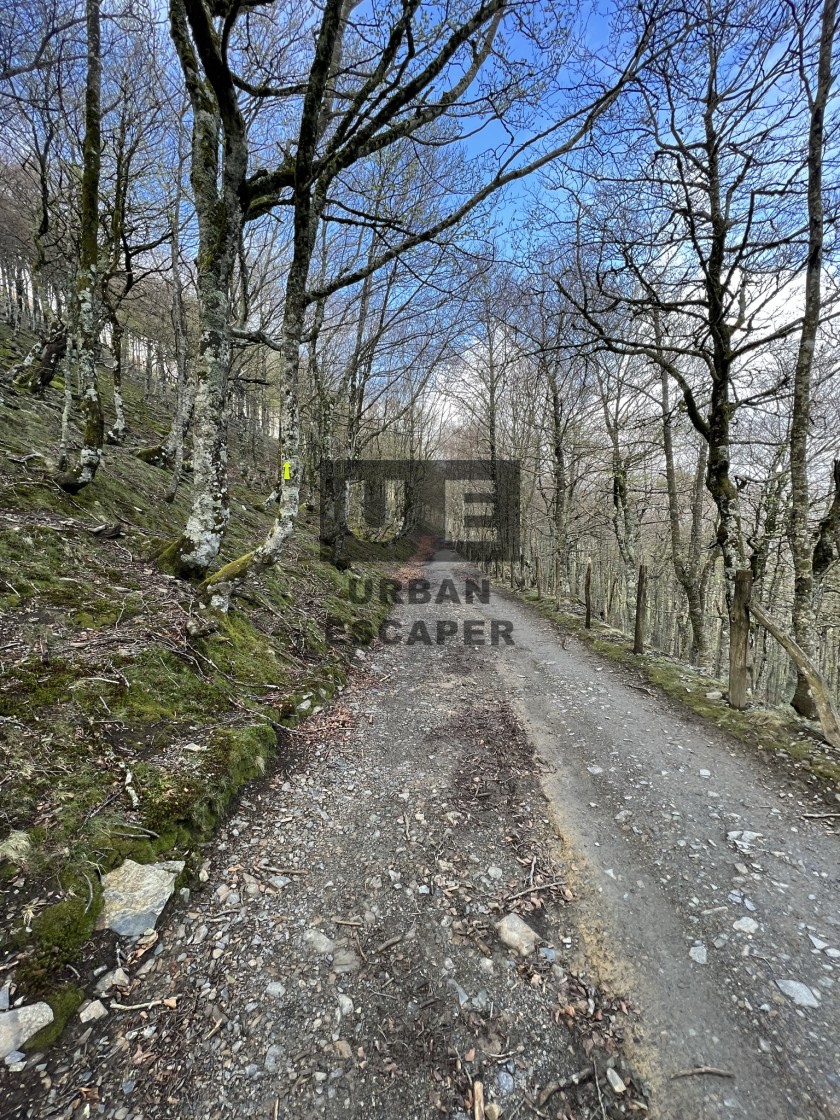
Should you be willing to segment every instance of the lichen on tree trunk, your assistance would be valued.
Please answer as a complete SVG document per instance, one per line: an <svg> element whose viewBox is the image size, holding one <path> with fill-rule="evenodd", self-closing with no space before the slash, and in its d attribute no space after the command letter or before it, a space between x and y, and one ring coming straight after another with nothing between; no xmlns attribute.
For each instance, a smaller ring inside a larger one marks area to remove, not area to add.
<svg viewBox="0 0 840 1120"><path fill-rule="evenodd" d="M212 79L202 80L187 21L200 25L198 40L206 29L207 12L181 0L173 0L170 7L171 31L190 97L193 115L191 180L199 230L198 275L200 342L195 370L196 384L193 429L193 492L191 509L182 537L162 554L166 563L180 575L203 577L218 555L229 519L229 501L227 471L227 392L231 358L231 280L244 221L240 189L247 171L247 142L244 122L234 97L228 97L229 89L214 86Z"/></svg>
<svg viewBox="0 0 840 1120"><path fill-rule="evenodd" d="M121 445L124 441L127 428L122 391L122 344L123 330L118 318L115 313L111 319L111 347L113 362L113 369L112 376L115 418L114 423L106 437L109 444Z"/></svg>
<svg viewBox="0 0 840 1120"><path fill-rule="evenodd" d="M77 341L78 374L83 422L83 439L77 466L56 476L56 482L67 491L74 494L94 480L101 459L104 436L104 419L97 378L96 359L98 340L98 252L99 196L101 153L101 69L100 0L87 0L86 9L87 40L87 73L85 99L85 130L80 212L80 255L79 259Z"/></svg>

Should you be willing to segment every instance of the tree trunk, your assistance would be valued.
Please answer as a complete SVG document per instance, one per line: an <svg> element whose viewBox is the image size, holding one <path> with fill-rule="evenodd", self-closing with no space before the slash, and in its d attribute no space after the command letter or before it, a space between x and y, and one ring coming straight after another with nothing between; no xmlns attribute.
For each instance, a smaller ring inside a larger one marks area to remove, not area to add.
<svg viewBox="0 0 840 1120"><path fill-rule="evenodd" d="M20 388L41 397L44 391L52 382L59 366L65 355L67 347L67 330L61 319L56 319L53 323L48 337L42 342L35 342L24 360L12 373L12 379L16 388Z"/></svg>
<svg viewBox="0 0 840 1120"><path fill-rule="evenodd" d="M85 130L80 209L80 256L79 261L77 355L84 430L78 465L69 472L59 474L55 480L67 492L76 493L93 481L101 459L104 436L104 419L97 378L96 362L98 343L98 250L99 194L101 155L101 77L100 0L86 0L87 50L87 70L85 104Z"/></svg>
<svg viewBox="0 0 840 1120"><path fill-rule="evenodd" d="M292 532L299 509L302 472L300 414L298 395L298 369L304 326L309 271L321 217L326 201L326 181L312 182L315 154L318 142L328 124L332 93L328 91L328 81L340 58L345 3L325 4L303 104L294 168L293 250L286 282L283 322L280 339L281 442L278 460L280 489L277 515L269 534L256 550L224 566L204 584L210 603L220 609L226 609L232 585L254 570L266 569L278 561L286 541Z"/></svg>
<svg viewBox="0 0 840 1120"><path fill-rule="evenodd" d="M805 677L814 700L823 734L828 742L840 752L840 720L828 684L811 659L798 645L758 604L751 604L750 611L756 619L776 640L782 646Z"/></svg>
<svg viewBox="0 0 840 1120"><path fill-rule="evenodd" d="M117 315L113 315L111 319L111 347L113 362L113 372L112 376L113 386L115 419L114 424L106 436L108 444L121 445L124 441L127 428L122 393L122 354L123 350L122 341L123 331Z"/></svg>
<svg viewBox="0 0 840 1120"><path fill-rule="evenodd" d="M749 611L752 587L752 574L750 569L741 569L736 572L734 578L734 591L730 608L729 688L729 706L740 711L747 707L749 686L749 638L750 634Z"/></svg>
<svg viewBox="0 0 840 1120"><path fill-rule="evenodd" d="M647 566L639 564L637 588L633 654L638 655L644 654L646 601L647 593Z"/></svg>
<svg viewBox="0 0 840 1120"><path fill-rule="evenodd" d="M790 440L791 508L789 535L794 567L793 630L796 643L806 657L814 658L814 631L815 621L813 547L809 523L810 501L808 470L808 449L811 419L811 371L821 316L824 225L822 183L825 110L833 82L832 55L838 0L826 0L823 7L816 91L811 96L811 105L807 164L808 180L808 252L805 283L805 303L794 377ZM792 703L798 713L813 720L817 715L817 702L811 691L805 671L799 667L797 684Z"/></svg>
<svg viewBox="0 0 840 1120"><path fill-rule="evenodd" d="M184 443L194 406L195 388L188 371L187 338L188 334L180 266L180 251L181 191L184 158L179 138L179 157L176 194L173 215L170 248L173 293L171 313L173 326L176 364L176 402L172 425L163 449L165 457L172 463L172 478L166 493L166 501L173 502L181 479L184 456Z"/></svg>
<svg viewBox="0 0 840 1120"><path fill-rule="evenodd" d="M191 179L199 231L198 280L200 340L196 369L196 387L193 430L193 498L190 514L181 539L162 551L159 559L182 576L204 576L219 552L229 519L229 499L227 473L227 393L231 359L231 283L244 220L240 189L247 173L247 145L244 122L234 99L226 98L221 108L216 90L200 78L187 24L187 12L183 0L171 0L171 31L191 99L193 115ZM207 13L190 8L190 18L201 24L198 37L201 42Z"/></svg>
<svg viewBox="0 0 840 1120"><path fill-rule="evenodd" d="M592 623L592 602L591 591L592 569L591 559L587 564L584 585L586 614L585 617L585 627L587 630L591 629Z"/></svg>
<svg viewBox="0 0 840 1120"><path fill-rule="evenodd" d="M151 340L147 338L144 340L145 346L145 353L144 396L146 400L150 399L153 393L153 358L151 344Z"/></svg>
<svg viewBox="0 0 840 1120"><path fill-rule="evenodd" d="M554 501L555 595L558 603L568 590L568 547L567 524L568 486L565 451L563 440L564 429L563 408L555 371L552 375L550 388L551 396L552 439L554 463Z"/></svg>

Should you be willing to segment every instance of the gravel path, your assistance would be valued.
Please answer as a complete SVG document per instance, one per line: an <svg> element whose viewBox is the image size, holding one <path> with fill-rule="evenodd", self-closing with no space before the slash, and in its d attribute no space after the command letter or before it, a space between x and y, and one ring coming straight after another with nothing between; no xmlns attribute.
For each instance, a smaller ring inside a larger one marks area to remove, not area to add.
<svg viewBox="0 0 840 1120"><path fill-rule="evenodd" d="M459 1117L501 1116L723 1118L814 1120L840 1116L836 980L840 963L837 838L822 823L802 820L804 791L746 750L634 687L628 673L608 665L571 640L564 651L553 628L526 607L494 594L489 604L407 604L393 608L402 641L362 653L343 697L290 736L283 769L249 789L208 853L200 887L160 926L158 939L121 957L131 985L103 996L108 1017L71 1028L62 1047L5 1080L8 1116L205 1117ZM415 621L453 623L484 619L485 645L464 645L462 629L441 643L405 642ZM519 913L542 944L524 958L503 943L495 924L507 913ZM463 599L464 577L445 554L424 572L435 590L448 578ZM512 623L513 644L490 645L493 620Z"/></svg>
<svg viewBox="0 0 840 1120"><path fill-rule="evenodd" d="M813 1120L840 1117L840 847L830 821L808 820L803 814L826 809L797 779L638 684L634 672L614 666L570 638L564 651L553 626L518 603L499 598L490 609L512 621L517 645L499 651L509 695L540 757L552 767L544 779L557 829L567 842L566 857L577 871L580 927L603 978L630 994L644 1011L643 1045L635 1058L653 1083L658 1115L670 1117L748 1117L757 1120ZM735 1075L726 1079L704 1076L673 1080L674 1074L705 1065Z"/></svg>

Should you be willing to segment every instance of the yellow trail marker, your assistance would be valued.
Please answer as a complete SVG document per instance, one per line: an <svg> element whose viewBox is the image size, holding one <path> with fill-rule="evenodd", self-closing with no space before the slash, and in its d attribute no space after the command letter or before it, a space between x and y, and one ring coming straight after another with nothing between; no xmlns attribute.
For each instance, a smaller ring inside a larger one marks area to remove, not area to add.
<svg viewBox="0 0 840 1120"><path fill-rule="evenodd" d="M288 461L284 461L284 471L283 476L284 480L291 480L291 463Z"/></svg>

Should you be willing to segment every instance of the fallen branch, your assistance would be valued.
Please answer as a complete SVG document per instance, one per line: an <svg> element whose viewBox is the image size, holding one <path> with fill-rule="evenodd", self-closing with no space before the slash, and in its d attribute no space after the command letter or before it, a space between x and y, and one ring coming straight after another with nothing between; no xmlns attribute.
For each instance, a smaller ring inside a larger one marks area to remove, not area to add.
<svg viewBox="0 0 840 1120"><path fill-rule="evenodd" d="M473 1100L474 1108L473 1110L474 1120L485 1120L485 1109L483 1084L480 1080L473 1083Z"/></svg>
<svg viewBox="0 0 840 1120"><path fill-rule="evenodd" d="M403 939L403 934L399 934L388 939L379 945L374 951L379 953L400 943Z"/></svg>
<svg viewBox="0 0 840 1120"><path fill-rule="evenodd" d="M111 1002L110 1006L112 1010L128 1011L143 1010L147 1010L163 1004L163 999L155 999L149 1002L130 1005L126 1005L114 1002Z"/></svg>
<svg viewBox="0 0 840 1120"><path fill-rule="evenodd" d="M530 886L514 894L506 896L505 902L510 902L528 894L556 888L564 885L564 881L560 880L555 880L545 884Z"/></svg>
<svg viewBox="0 0 840 1120"><path fill-rule="evenodd" d="M735 1074L715 1067L707 1066L700 1066L689 1069L683 1070L673 1074L670 1079L673 1080L694 1076L705 1075L731 1079L734 1079Z"/></svg>
<svg viewBox="0 0 840 1120"><path fill-rule="evenodd" d="M553 1082L544 1088L540 1094L537 1101L537 1105L540 1109L547 1103L550 1098L558 1092L581 1085L585 1083L594 1077L594 1066L588 1066L560 1082Z"/></svg>
<svg viewBox="0 0 840 1120"><path fill-rule="evenodd" d="M825 738L835 749L840 750L840 717L834 704L828 684L813 662L795 641L765 612L763 608L753 601L749 606L749 611L755 618L786 651L806 681L816 708L822 732Z"/></svg>

